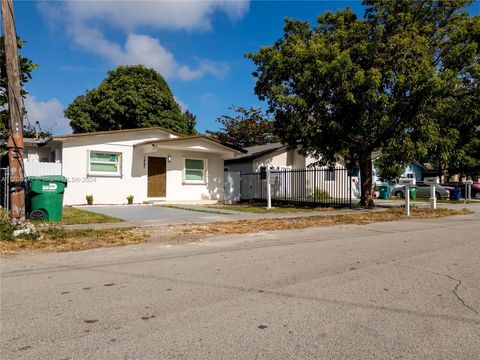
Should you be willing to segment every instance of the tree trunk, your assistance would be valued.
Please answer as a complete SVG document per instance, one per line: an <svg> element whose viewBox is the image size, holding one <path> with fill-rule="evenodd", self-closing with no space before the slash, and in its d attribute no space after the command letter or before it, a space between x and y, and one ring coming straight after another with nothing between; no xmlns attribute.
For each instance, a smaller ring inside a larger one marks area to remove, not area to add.
<svg viewBox="0 0 480 360"><path fill-rule="evenodd" d="M372 163L371 152L369 152L361 155L359 163L360 168L361 190L361 195L360 206L366 206L371 207L375 205L372 198Z"/></svg>

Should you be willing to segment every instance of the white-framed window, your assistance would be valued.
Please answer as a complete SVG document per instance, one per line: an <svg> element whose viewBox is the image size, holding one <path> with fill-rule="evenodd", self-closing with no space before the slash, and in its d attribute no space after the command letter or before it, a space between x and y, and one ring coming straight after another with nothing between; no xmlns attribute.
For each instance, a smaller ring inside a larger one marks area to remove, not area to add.
<svg viewBox="0 0 480 360"><path fill-rule="evenodd" d="M188 184L204 184L208 181L206 176L207 174L206 168L207 170L207 162L205 159L185 158L184 161L184 182Z"/></svg>
<svg viewBox="0 0 480 360"><path fill-rule="evenodd" d="M103 176L122 176L121 170L122 171L121 165L122 155L123 154L115 152L93 151L88 151L88 175Z"/></svg>

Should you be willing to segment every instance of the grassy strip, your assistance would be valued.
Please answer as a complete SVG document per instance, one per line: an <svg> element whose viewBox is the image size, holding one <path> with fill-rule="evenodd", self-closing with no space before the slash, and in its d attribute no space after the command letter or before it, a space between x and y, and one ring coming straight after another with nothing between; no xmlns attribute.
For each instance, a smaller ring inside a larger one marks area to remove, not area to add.
<svg viewBox="0 0 480 360"><path fill-rule="evenodd" d="M434 210L417 208L412 208L411 217L403 216L403 209L399 208L393 208L380 212L363 213L339 215L302 217L283 219L268 219L246 220L227 222L220 222L198 225L188 225L183 228L182 234L240 234L264 231L283 230L301 229L309 227L328 226L344 224L367 224L375 222L381 222L412 219L416 219L435 218L456 215L465 215L473 212L465 209L461 210L441 209Z"/></svg>
<svg viewBox="0 0 480 360"><path fill-rule="evenodd" d="M93 229L69 230L59 227L50 227L47 229L43 229L39 231L40 236L38 240L30 239L16 239L12 241L0 240L0 252L4 254L13 254L20 250L36 250L60 252L71 251L76 251L102 247L109 247L126 245L140 243L146 241L149 235L135 228L114 228L97 230Z"/></svg>
<svg viewBox="0 0 480 360"><path fill-rule="evenodd" d="M122 219L98 213L72 207L64 207L63 209L61 225L85 224L104 223L121 222L125 220Z"/></svg>
<svg viewBox="0 0 480 360"><path fill-rule="evenodd" d="M253 204L243 204L221 205L211 205L207 207L229 210L234 211L254 213L262 214L269 213L290 213L307 212L330 211L335 210L332 208L321 208L303 207L281 206L276 206L270 209L266 208L265 204L260 204L257 203Z"/></svg>
<svg viewBox="0 0 480 360"><path fill-rule="evenodd" d="M225 215L229 215L228 213L219 211L212 210L200 209L186 207L175 205L156 205L159 207L169 208L181 210L191 211L204 213L215 214Z"/></svg>

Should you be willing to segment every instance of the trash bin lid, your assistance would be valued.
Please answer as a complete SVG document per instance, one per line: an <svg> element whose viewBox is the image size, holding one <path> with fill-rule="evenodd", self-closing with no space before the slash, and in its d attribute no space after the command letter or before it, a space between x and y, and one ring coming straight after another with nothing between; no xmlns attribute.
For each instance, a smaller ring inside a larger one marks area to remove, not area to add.
<svg viewBox="0 0 480 360"><path fill-rule="evenodd" d="M68 182L66 177L59 175L46 175L42 176L30 176L26 179L30 182L57 182L64 183L66 184Z"/></svg>

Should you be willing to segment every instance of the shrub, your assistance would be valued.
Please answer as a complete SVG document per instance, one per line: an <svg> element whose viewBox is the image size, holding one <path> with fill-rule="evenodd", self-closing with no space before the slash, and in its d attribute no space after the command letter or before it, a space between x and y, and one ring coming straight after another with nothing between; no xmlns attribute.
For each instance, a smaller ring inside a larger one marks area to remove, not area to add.
<svg viewBox="0 0 480 360"><path fill-rule="evenodd" d="M332 196L328 193L330 192L320 189L316 188L314 191L311 195L308 196L308 199L312 200L315 199L332 199Z"/></svg>
<svg viewBox="0 0 480 360"><path fill-rule="evenodd" d="M0 240L9 241L13 241L14 239L13 233L15 229L15 224L11 223L9 217L8 212L2 209L0 209Z"/></svg>

